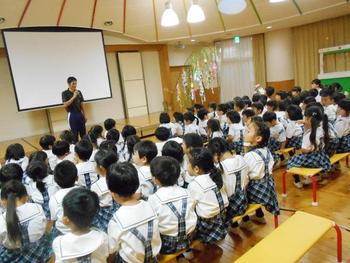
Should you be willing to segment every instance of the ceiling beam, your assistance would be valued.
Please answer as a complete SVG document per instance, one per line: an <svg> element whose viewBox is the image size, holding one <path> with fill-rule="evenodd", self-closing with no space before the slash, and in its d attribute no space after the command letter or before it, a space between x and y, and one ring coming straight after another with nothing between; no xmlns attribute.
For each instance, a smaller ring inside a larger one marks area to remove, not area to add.
<svg viewBox="0 0 350 263"><path fill-rule="evenodd" d="M96 12L97 0L94 0L93 10L92 14L91 23L90 27L92 28L94 24L95 14Z"/></svg>
<svg viewBox="0 0 350 263"><path fill-rule="evenodd" d="M220 21L224 31L226 31L226 27L224 22L222 14L218 8L218 0L214 0L216 5L217 11L219 15Z"/></svg>
<svg viewBox="0 0 350 263"><path fill-rule="evenodd" d="M264 24L262 22L262 20L260 16L254 3L253 0L250 0L250 2L257 17L260 24Z"/></svg>
<svg viewBox="0 0 350 263"><path fill-rule="evenodd" d="M62 3L59 14L56 25L57 26L61 25L60 24L60 22L63 12L66 2L66 0L63 0Z"/></svg>
<svg viewBox="0 0 350 263"><path fill-rule="evenodd" d="M24 17L28 9L31 2L31 0L27 0L27 2L25 6L19 21L17 27L20 27Z"/></svg>
<svg viewBox="0 0 350 263"><path fill-rule="evenodd" d="M124 0L123 7L123 34L125 34L126 30L126 0Z"/></svg>
<svg viewBox="0 0 350 263"><path fill-rule="evenodd" d="M303 13L299 5L296 0L292 0L292 1L294 5L298 11L301 16Z"/></svg>
<svg viewBox="0 0 350 263"><path fill-rule="evenodd" d="M153 9L154 21L155 31L156 37L156 41L160 40L159 39L158 27L157 22L157 16L155 4L155 0L151 1L153 2Z"/></svg>

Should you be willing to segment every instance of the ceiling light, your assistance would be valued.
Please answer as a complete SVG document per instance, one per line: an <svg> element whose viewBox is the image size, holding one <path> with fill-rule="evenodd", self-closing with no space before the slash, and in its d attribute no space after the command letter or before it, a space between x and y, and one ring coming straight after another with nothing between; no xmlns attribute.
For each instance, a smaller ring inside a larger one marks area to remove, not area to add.
<svg viewBox="0 0 350 263"><path fill-rule="evenodd" d="M287 1L285 0L269 0L270 3L277 3Z"/></svg>
<svg viewBox="0 0 350 263"><path fill-rule="evenodd" d="M113 25L113 21L105 21L104 24L105 26L109 26Z"/></svg>
<svg viewBox="0 0 350 263"><path fill-rule="evenodd" d="M187 16L187 22L190 23L196 23L201 22L205 20L205 16L203 11L202 8L198 5L198 1L196 0L191 0L191 5L188 11Z"/></svg>
<svg viewBox="0 0 350 263"><path fill-rule="evenodd" d="M174 26L179 24L179 20L177 15L175 11L172 8L170 1L167 1L165 4L165 9L162 15L161 20L161 25L164 27L169 27Z"/></svg>
<svg viewBox="0 0 350 263"><path fill-rule="evenodd" d="M273 27L271 26L267 26L266 29L271 29Z"/></svg>
<svg viewBox="0 0 350 263"><path fill-rule="evenodd" d="M0 24L4 23L5 22L5 18L1 17L0 18Z"/></svg>
<svg viewBox="0 0 350 263"><path fill-rule="evenodd" d="M191 42L195 42L196 40L195 39L191 39Z"/></svg>
<svg viewBox="0 0 350 263"><path fill-rule="evenodd" d="M221 0L219 4L218 3L218 8L221 13L228 15L232 15L237 14L243 11L247 6L246 1L244 0Z"/></svg>

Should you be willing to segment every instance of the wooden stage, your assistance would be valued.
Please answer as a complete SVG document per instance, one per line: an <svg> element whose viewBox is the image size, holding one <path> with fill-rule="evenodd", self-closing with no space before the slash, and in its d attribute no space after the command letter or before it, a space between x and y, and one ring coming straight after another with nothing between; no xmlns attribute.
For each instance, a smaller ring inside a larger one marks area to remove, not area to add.
<svg viewBox="0 0 350 263"><path fill-rule="evenodd" d="M126 119L116 119L116 127L120 132L123 127L127 124L131 125L135 127L137 131L137 135L141 137L145 137L154 135L154 131L159 125L159 116L160 112L150 114ZM0 162L3 163L6 149L9 145L15 143L19 143L23 145L26 155L30 155L33 152L41 149L39 142L41 136L45 134L39 134L33 136L14 139L13 140L3 141L0 142ZM53 134L58 138L60 132ZM99 123L102 127L103 127L103 123ZM88 125L87 129L88 131L90 127Z"/></svg>

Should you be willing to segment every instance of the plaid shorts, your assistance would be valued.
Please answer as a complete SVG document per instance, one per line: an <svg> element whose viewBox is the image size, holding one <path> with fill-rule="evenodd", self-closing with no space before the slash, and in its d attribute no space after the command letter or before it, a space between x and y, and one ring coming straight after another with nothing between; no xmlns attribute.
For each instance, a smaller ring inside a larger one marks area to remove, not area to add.
<svg viewBox="0 0 350 263"><path fill-rule="evenodd" d="M286 148L294 147L296 149L301 149L302 145L302 136L297 137L295 136L294 136L287 140Z"/></svg>
<svg viewBox="0 0 350 263"><path fill-rule="evenodd" d="M338 147L336 152L339 153L341 153L350 152L350 134L346 136L345 136L341 138L340 138Z"/></svg>
<svg viewBox="0 0 350 263"><path fill-rule="evenodd" d="M172 254L185 249L189 249L192 239L192 234L190 234L185 237L186 238L181 238L178 236L171 236L161 235L162 246L161 247L160 254Z"/></svg>

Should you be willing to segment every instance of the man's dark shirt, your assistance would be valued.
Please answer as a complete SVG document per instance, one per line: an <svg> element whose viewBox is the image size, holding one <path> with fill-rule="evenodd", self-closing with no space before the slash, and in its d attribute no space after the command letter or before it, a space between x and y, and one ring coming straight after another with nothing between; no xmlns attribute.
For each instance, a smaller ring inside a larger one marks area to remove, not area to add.
<svg viewBox="0 0 350 263"><path fill-rule="evenodd" d="M79 93L71 105L66 108L66 111L72 113L81 113L81 104L84 100L82 93L79 91L78 91ZM68 89L62 92L62 101L63 103L69 101L73 96L75 94Z"/></svg>

